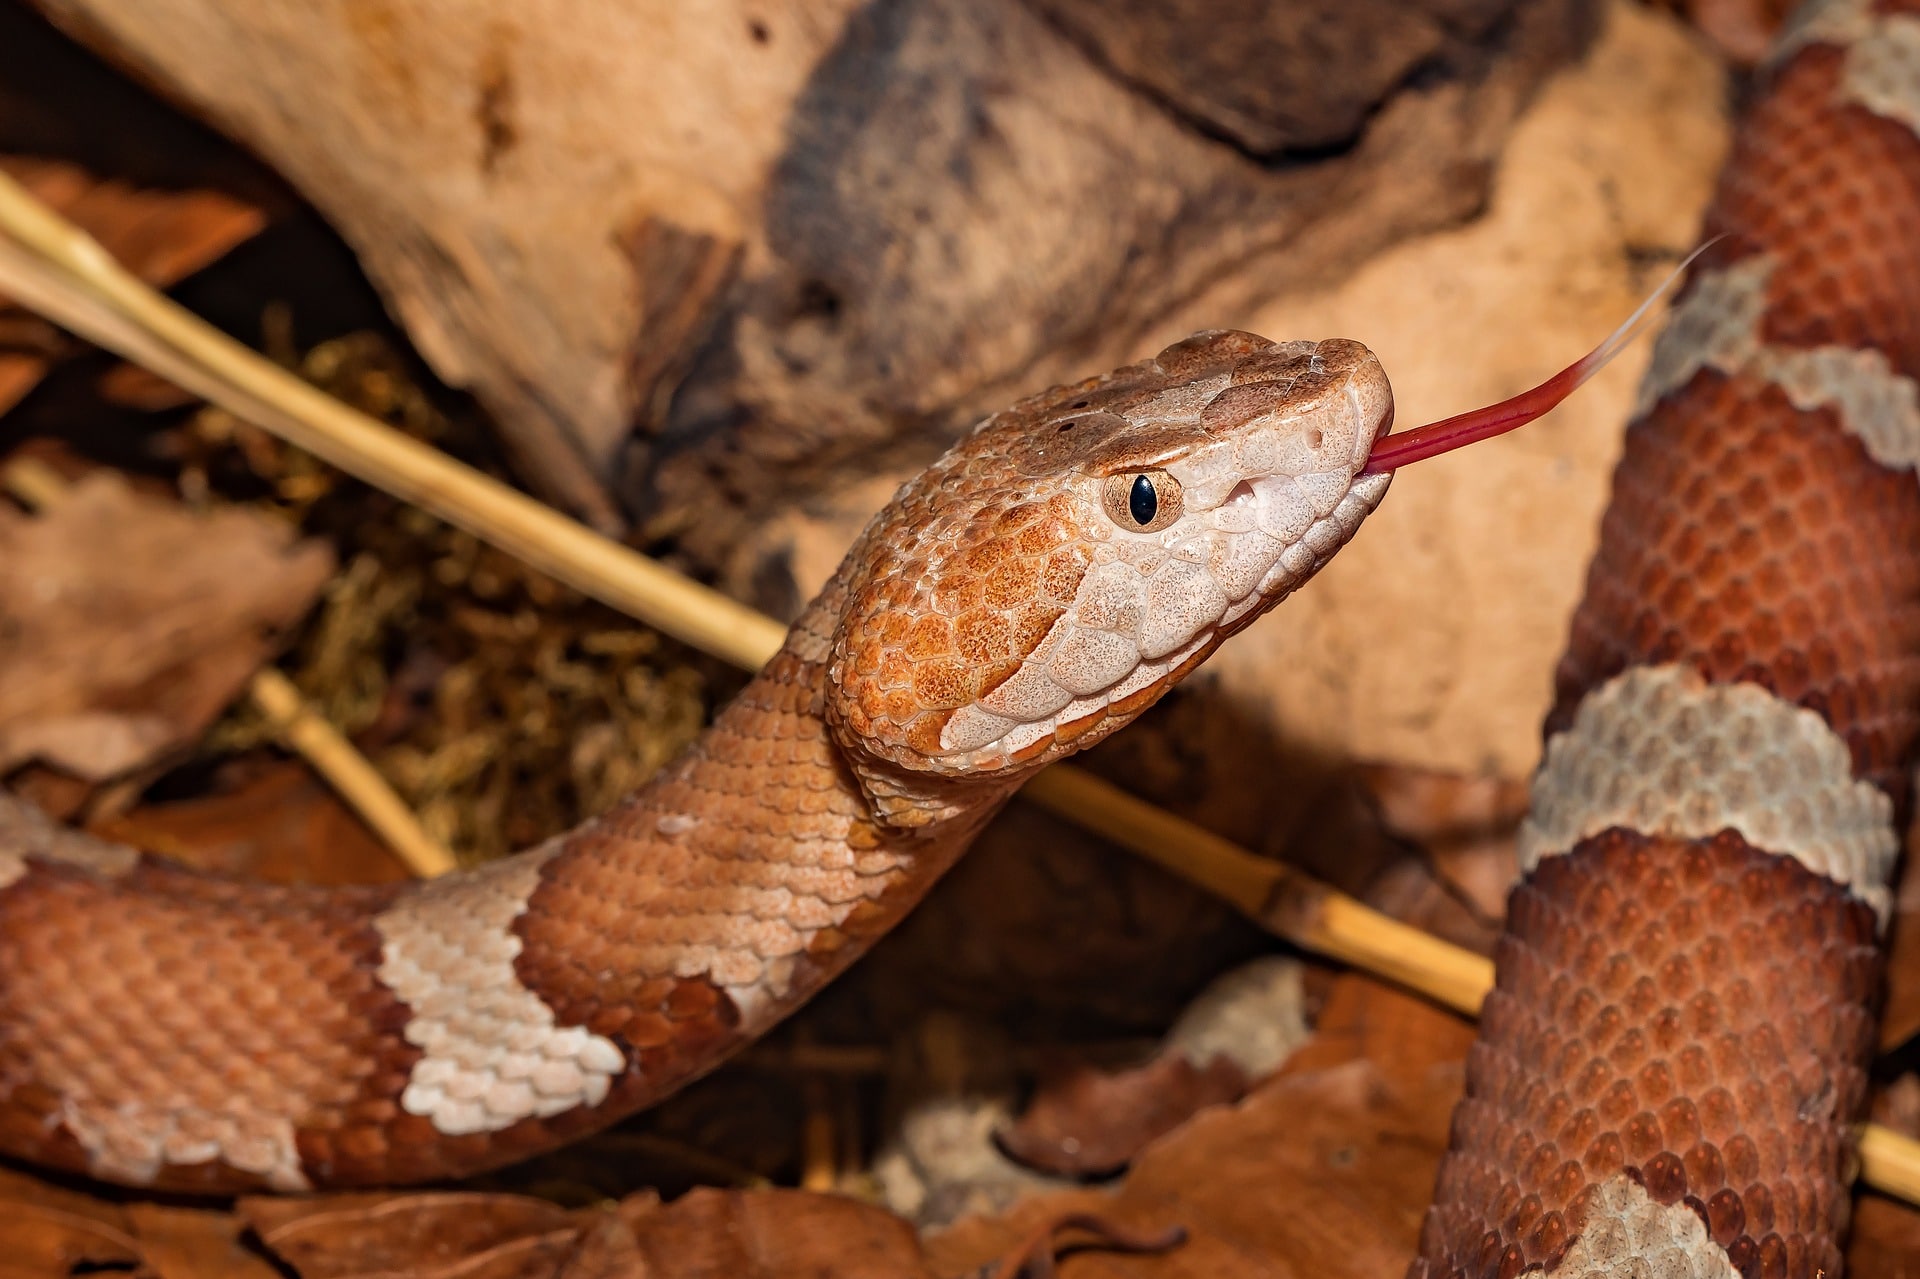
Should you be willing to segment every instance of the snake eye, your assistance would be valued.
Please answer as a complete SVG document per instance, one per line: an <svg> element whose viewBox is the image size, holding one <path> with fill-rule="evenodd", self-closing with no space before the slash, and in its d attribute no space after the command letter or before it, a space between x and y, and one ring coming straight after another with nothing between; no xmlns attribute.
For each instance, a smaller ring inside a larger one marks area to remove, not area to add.
<svg viewBox="0 0 1920 1279"><path fill-rule="evenodd" d="M1118 527L1135 532L1154 532L1166 528L1178 519L1183 509L1183 493L1180 483L1165 471L1155 469L1141 472L1125 472L1107 477L1103 483L1102 496L1106 514Z"/></svg>

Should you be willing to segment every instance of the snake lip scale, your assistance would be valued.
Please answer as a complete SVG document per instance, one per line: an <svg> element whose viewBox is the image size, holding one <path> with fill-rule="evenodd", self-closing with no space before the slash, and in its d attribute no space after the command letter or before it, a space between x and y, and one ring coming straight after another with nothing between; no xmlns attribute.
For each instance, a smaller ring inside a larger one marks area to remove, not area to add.
<svg viewBox="0 0 1920 1279"><path fill-rule="evenodd" d="M708 1070L806 1000L911 908L1029 773L1114 731L1324 565L1384 495L1390 476L1360 474L1391 417L1392 393L1376 358L1354 341L1284 342L1215 330L1113 373L1031 397L983 421L877 515L777 654L682 758L604 815L519 856L423 884L340 890L267 886L203 875L58 827L0 795L0 1151L113 1182L201 1192L391 1184L463 1175L512 1161L607 1125Z"/></svg>

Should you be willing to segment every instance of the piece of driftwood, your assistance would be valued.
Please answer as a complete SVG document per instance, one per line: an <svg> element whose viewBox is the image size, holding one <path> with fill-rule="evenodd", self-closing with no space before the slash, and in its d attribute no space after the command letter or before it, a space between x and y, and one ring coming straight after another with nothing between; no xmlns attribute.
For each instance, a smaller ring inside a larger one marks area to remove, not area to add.
<svg viewBox="0 0 1920 1279"><path fill-rule="evenodd" d="M335 5L217 0L33 0L54 21L251 146L309 196L352 244L418 346L446 380L472 389L500 420L533 483L604 526L637 517L709 565L722 564L744 533L801 495L921 451L1014 394L1136 356L1168 338L1171 311L1232 325L1277 290L1334 278L1387 241L1460 218L1484 201L1491 162L1520 102L1587 38L1594 0L1148 1L1116 6L1081 0L367 0Z"/></svg>

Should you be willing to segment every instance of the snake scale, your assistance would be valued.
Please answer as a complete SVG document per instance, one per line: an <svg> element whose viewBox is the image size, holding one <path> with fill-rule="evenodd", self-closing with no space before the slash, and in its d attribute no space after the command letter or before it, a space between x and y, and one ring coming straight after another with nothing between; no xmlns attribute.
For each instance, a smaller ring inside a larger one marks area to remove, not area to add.
<svg viewBox="0 0 1920 1279"><path fill-rule="evenodd" d="M0 800L0 1151L123 1184L203 1191L389 1184L479 1172L602 1127L707 1070L804 1001L913 906L1029 772L1117 730L1333 556L1386 491L1366 459L1393 416L1386 376L1363 346L1208 332L1104 377L1042 393L987 419L878 515L778 654L679 763L607 814L516 858L427 884L346 890L263 887L205 876L54 826L23 805ZM1920 323L1920 0L1827 0L1795 20L1748 108L1707 226L1719 239L1693 271L1649 372L1558 683L1498 970L1412 1276L1708 1279L1838 1275L1892 871L1920 717Z"/></svg>

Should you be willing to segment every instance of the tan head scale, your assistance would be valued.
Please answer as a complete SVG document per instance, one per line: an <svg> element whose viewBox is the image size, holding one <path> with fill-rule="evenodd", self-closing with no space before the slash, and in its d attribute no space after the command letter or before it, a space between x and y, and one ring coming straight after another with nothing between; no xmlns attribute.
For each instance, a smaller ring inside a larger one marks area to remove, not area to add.
<svg viewBox="0 0 1920 1279"><path fill-rule="evenodd" d="M1351 340L1275 343L1238 331L1199 333L1140 364L1030 398L982 422L921 477L907 485L869 527L832 649L827 719L883 818L906 826L935 819L943 805L899 799L903 779L1019 775L1098 740L1138 715L1219 644L1304 582L1344 544L1385 494L1389 475L1360 475L1374 442L1392 422L1392 391L1372 352Z"/></svg>

